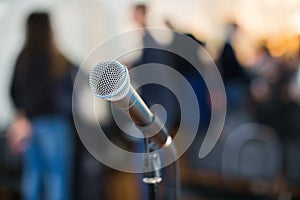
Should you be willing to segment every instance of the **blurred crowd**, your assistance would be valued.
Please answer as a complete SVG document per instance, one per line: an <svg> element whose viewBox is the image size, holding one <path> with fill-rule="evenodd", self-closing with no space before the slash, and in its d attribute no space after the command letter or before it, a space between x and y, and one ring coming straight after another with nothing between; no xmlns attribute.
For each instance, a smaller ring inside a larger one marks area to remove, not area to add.
<svg viewBox="0 0 300 200"><path fill-rule="evenodd" d="M202 159L197 156L212 116L211 98L218 96L210 91L203 78L187 60L164 49L176 50L177 48L189 52L191 57L196 58L198 67L210 67L211 63L199 56L199 51L210 51L206 47L206 41L202 41L190 33L180 33L195 41L195 46L184 46L175 39L166 47L155 39L147 28L147 8L143 3L133 7L133 19L138 27L143 29L142 45L153 47L143 49L139 58L129 63L127 67L132 68L145 64L154 63L166 65L175 69L187 79L195 92L199 105L200 113L199 128L194 142L181 159L182 191L184 199L292 199L300 198L300 135L300 46L298 45L299 52L288 53L278 56L273 55L267 43L267 39L258 42L254 57L251 57L251 66L242 64L238 56L236 35L241 33L239 24L230 21L224 28L226 33L223 44L214 60L219 70L225 87L227 111L223 132L212 152ZM145 199L147 191L143 185L140 175L118 172L103 165L89 154L76 133L72 118L72 96L74 80L79 69L60 52L54 43L49 14L44 12L35 12L28 16L26 27L26 40L15 63L11 86L11 97L16 110L14 119L6 132L7 136L2 146L10 146L7 155L0 156L7 162L0 169L0 191L0 199L6 200L15 199L35 200L40 199L57 200L80 199L105 199L109 200L126 199ZM147 85L140 88L141 96L149 106L159 103L163 105L168 114L166 126L174 136L181 120L179 103L173 93L164 87L156 85ZM111 133L109 137L122 147L135 151L143 151L143 144L120 134L121 130L112 121L104 128ZM162 188L161 199L170 199L168 187ZM164 23L169 28L179 32L172 24L171 18ZM189 124L196 118L192 111L186 120ZM22 163L13 161L18 155ZM87 130L95 128L86 124ZM186 88L180 88L183 95Z"/></svg>

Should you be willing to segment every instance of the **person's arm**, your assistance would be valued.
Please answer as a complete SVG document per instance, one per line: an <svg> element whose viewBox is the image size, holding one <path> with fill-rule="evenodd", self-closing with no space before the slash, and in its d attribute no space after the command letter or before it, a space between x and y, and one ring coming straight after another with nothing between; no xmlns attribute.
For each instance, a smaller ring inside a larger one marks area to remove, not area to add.
<svg viewBox="0 0 300 200"><path fill-rule="evenodd" d="M17 61L14 72L11 85L10 91L12 100L16 108L16 111L15 116L10 126L7 131L7 141L11 151L14 153L22 153L26 150L28 142L32 134L32 130L30 122L23 111L22 107L20 89L20 81L18 75L20 68L20 57Z"/></svg>
<svg viewBox="0 0 300 200"><path fill-rule="evenodd" d="M17 112L13 121L7 131L7 141L11 151L17 154L22 153L27 149L28 143L32 135L32 129L30 121L27 118L25 114L21 111L17 111Z"/></svg>
<svg viewBox="0 0 300 200"><path fill-rule="evenodd" d="M23 56L23 53L21 53L17 60L17 61L14 67L14 71L12 77L11 85L10 90L10 95L14 105L15 106L17 110L21 110L22 105L21 101L21 97L20 92L21 94L20 87L21 81L19 75L21 72L21 65L20 63Z"/></svg>

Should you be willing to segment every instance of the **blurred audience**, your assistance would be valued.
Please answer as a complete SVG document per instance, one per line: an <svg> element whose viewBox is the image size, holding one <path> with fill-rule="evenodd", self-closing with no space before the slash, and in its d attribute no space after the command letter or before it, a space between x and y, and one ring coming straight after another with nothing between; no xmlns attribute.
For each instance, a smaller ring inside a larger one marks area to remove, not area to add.
<svg viewBox="0 0 300 200"><path fill-rule="evenodd" d="M300 116L299 109L299 105L290 91L292 87L298 83L294 80L297 75L298 66L296 58L292 58L288 56L284 56L277 58L272 57L266 48L264 46L261 51L261 57L256 67L256 72L251 84L251 92L255 101L256 115L258 121L271 126L275 128L283 141L290 139L294 140L298 138L300 129L299 124L297 120Z"/></svg>
<svg viewBox="0 0 300 200"><path fill-rule="evenodd" d="M255 68L256 73L251 85L251 91L254 101L255 115L258 122L268 125L276 130L283 146L283 153L284 162L282 168L282 172L287 181L288 184L300 184L300 175L296 169L300 167L300 160L297 155L300 144L300 107L295 94L295 88L299 87L297 80L298 66L299 59L295 56L284 55L276 58L271 56L267 48L263 46L260 51L260 58L258 63Z"/></svg>
<svg viewBox="0 0 300 200"><path fill-rule="evenodd" d="M74 133L71 126L72 100L72 94L73 80L76 70L72 64L57 48L54 44L50 18L47 12L35 12L29 15L26 25L26 40L22 50L17 59L14 76L12 81L11 92L12 99L16 108L16 116L14 121L8 131L8 141L13 152L24 154L22 186L22 195L24 200L35 200L45 198L49 200L65 200L72 199L71 188L73 161Z"/></svg>

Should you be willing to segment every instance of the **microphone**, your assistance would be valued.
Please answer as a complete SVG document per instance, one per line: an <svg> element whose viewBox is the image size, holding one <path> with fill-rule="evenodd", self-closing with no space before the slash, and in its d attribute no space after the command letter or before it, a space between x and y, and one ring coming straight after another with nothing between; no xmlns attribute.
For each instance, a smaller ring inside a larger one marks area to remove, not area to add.
<svg viewBox="0 0 300 200"><path fill-rule="evenodd" d="M126 114L130 118L131 118L139 130L143 133L146 138L153 142L160 147L166 147L171 144L172 140L168 133L166 129L158 117L153 114L142 99L135 90L130 83L130 77L128 72L127 67L116 61L105 61L97 64L90 72L89 81L91 89L95 96L110 101Z"/></svg>

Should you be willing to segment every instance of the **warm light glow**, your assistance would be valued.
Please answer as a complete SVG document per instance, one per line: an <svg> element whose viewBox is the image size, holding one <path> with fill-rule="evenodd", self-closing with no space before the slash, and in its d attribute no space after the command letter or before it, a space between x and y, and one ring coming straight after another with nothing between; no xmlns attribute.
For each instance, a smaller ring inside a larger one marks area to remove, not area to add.
<svg viewBox="0 0 300 200"><path fill-rule="evenodd" d="M269 48L271 55L275 57L279 57L285 54L286 53L288 48L287 43L285 40L279 37L277 38L273 38L268 40L267 45L268 49Z"/></svg>
<svg viewBox="0 0 300 200"><path fill-rule="evenodd" d="M221 48L224 37L224 28L227 21L234 20L238 23L247 35L254 43L258 43L263 40L269 40L269 38L276 38L277 41L271 40L268 45L271 49L272 56L280 56L286 53L293 54L299 45L294 38L295 34L300 34L300 4L295 0L255 0L247 1L243 0L229 1L224 1L218 0L216 5L216 1L196 0L188 0L177 2L170 0L159 1L159 0L152 1L148 1L155 12L150 13L151 25L156 25L163 24L159 20L169 19L176 29L183 32L188 32L192 33L200 39L207 41L207 45L212 52L219 52L213 49ZM246 56L241 57L243 61L252 55L255 47L246 48L244 44L241 44L246 52L240 52ZM247 60L245 64L251 64L251 61Z"/></svg>
<svg viewBox="0 0 300 200"><path fill-rule="evenodd" d="M291 21L292 25L296 28L297 34L300 34L300 10L298 10L298 11L294 13L291 17Z"/></svg>

